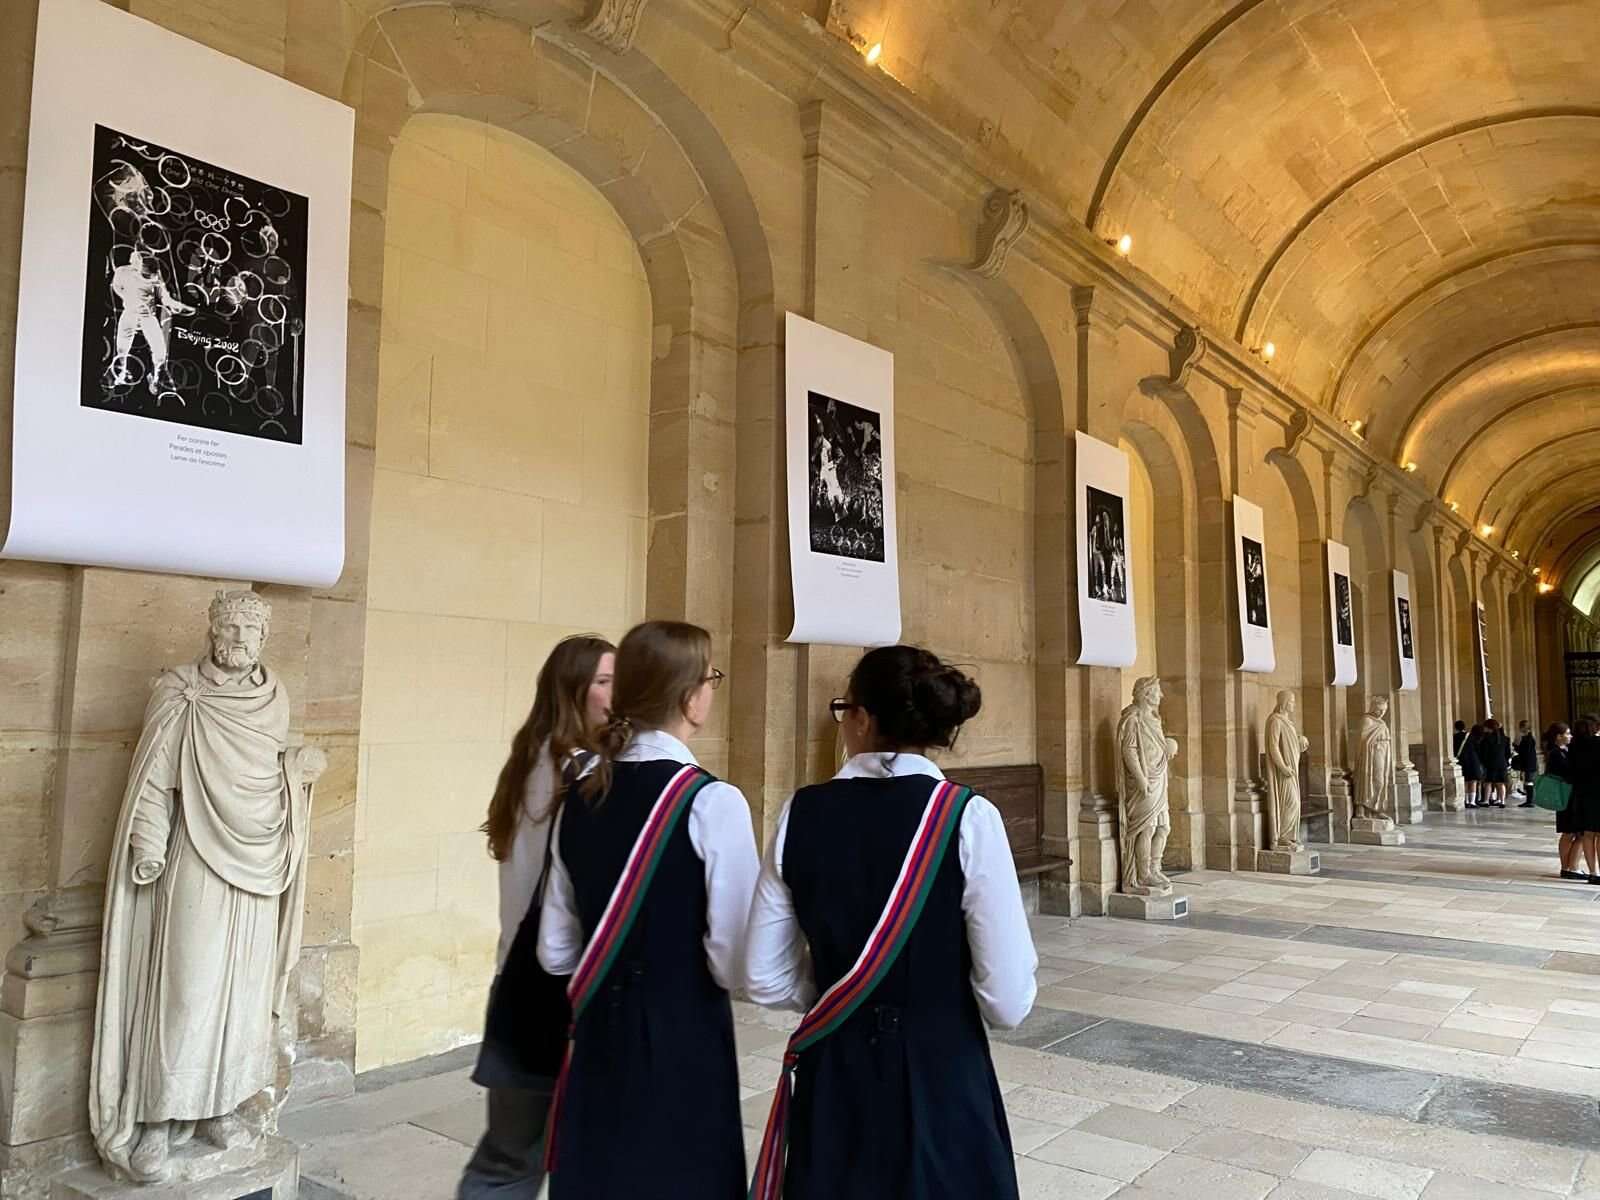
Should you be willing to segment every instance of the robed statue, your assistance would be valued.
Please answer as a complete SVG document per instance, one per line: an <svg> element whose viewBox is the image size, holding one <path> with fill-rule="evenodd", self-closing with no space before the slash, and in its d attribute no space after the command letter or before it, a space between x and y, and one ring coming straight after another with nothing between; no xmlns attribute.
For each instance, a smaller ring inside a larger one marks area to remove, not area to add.
<svg viewBox="0 0 1600 1200"><path fill-rule="evenodd" d="M1159 711L1162 696L1160 680L1146 676L1135 683L1132 703L1123 710L1117 728L1117 782L1119 798L1119 842L1122 892L1141 896L1171 890L1172 882L1160 869L1170 830L1168 791L1171 762L1178 750L1178 743L1164 733Z"/></svg>
<svg viewBox="0 0 1600 1200"><path fill-rule="evenodd" d="M1357 738L1354 799L1354 816L1379 820L1390 820L1388 800L1393 784L1393 755L1391 734L1387 720L1388 700L1381 695L1373 697L1363 718Z"/></svg>
<svg viewBox="0 0 1600 1200"><path fill-rule="evenodd" d="M209 647L198 661L165 669L154 684L117 823L106 888L96 1030L90 1088L90 1126L102 1160L112 1177L150 1183L170 1177L172 1151L196 1136L223 1149L250 1143L263 1132L260 1118L239 1109L275 1079L274 1015L282 1011L301 936L311 785L327 764L321 750L287 747L290 701L277 675L259 661L269 631L270 607L249 590L218 593L209 610Z"/></svg>
<svg viewBox="0 0 1600 1200"><path fill-rule="evenodd" d="M1294 852L1304 848L1300 839L1301 799L1299 777L1300 758L1309 747L1309 740L1301 735L1294 722L1297 701L1293 691L1283 690L1278 693L1276 709L1266 719L1266 745L1268 764L1268 790L1273 822L1274 849Z"/></svg>

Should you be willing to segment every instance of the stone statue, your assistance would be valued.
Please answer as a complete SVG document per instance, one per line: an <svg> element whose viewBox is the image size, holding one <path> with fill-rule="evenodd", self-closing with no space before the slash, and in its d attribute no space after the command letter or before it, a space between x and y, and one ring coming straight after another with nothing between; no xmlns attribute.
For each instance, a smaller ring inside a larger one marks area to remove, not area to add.
<svg viewBox="0 0 1600 1200"><path fill-rule="evenodd" d="M1374 696L1369 704L1358 735L1353 803L1355 816L1380 821L1390 821L1387 799L1393 784L1393 756L1391 736L1387 721L1388 701L1384 696Z"/></svg>
<svg viewBox="0 0 1600 1200"><path fill-rule="evenodd" d="M173 1177L173 1152L197 1134L220 1151L250 1145L266 1131L260 1105L244 1104L275 1080L274 1014L282 1011L301 936L311 785L327 766L321 750L288 747L289 698L277 675L259 661L269 631L270 607L260 596L249 590L218 593L209 610L209 648L198 661L169 668L156 680L122 803L106 885L95 1041L90 1086L90 1126L103 1163L114 1179L148 1183Z"/></svg>
<svg viewBox="0 0 1600 1200"><path fill-rule="evenodd" d="M1117 728L1117 782L1119 797L1119 833L1122 891L1138 896L1170 891L1173 883L1160 869L1171 826L1167 797L1171 762L1178 750L1177 741L1165 735L1158 710L1162 697L1160 680L1146 676L1135 683L1133 702L1123 710Z"/></svg>
<svg viewBox="0 0 1600 1200"><path fill-rule="evenodd" d="M1277 708L1267 717L1266 738L1268 765L1268 789L1272 812L1274 849L1294 852L1304 848L1299 838L1301 803L1299 780L1299 762L1310 741L1300 734L1293 721L1297 702L1293 691L1281 690L1277 697Z"/></svg>

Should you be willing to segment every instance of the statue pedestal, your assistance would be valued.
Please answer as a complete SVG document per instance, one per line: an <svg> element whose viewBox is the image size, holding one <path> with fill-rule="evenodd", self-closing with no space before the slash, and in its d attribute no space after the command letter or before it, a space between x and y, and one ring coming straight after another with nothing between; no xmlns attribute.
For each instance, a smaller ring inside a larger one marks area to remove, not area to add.
<svg viewBox="0 0 1600 1200"><path fill-rule="evenodd" d="M1353 844L1395 846L1405 844L1405 835L1395 828L1393 821L1387 818L1378 819L1363 817L1353 817L1350 822L1350 840Z"/></svg>
<svg viewBox="0 0 1600 1200"><path fill-rule="evenodd" d="M1177 920L1187 916L1189 909L1189 897L1171 892L1155 895L1135 895L1116 892L1106 896L1106 915L1117 918L1141 920Z"/></svg>
<svg viewBox="0 0 1600 1200"><path fill-rule="evenodd" d="M1320 873L1320 856L1318 852L1304 849L1296 850L1285 850L1271 849L1255 851L1255 867L1257 871L1295 875L1315 875Z"/></svg>
<svg viewBox="0 0 1600 1200"><path fill-rule="evenodd" d="M173 1153L174 1175L199 1174L214 1162L220 1169L218 1173L192 1179L175 1178L172 1182L156 1184L125 1183L112 1180L99 1165L82 1167L53 1181L50 1200L241 1200L299 1200L299 1147L286 1139L268 1135L246 1152L205 1150L216 1158L192 1158L187 1149ZM245 1159L245 1165L229 1166L239 1159Z"/></svg>

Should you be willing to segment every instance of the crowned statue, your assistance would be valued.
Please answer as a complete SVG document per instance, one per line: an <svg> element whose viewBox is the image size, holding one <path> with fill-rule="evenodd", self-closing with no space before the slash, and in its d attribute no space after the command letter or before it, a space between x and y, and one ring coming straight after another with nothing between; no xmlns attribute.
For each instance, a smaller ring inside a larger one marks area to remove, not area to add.
<svg viewBox="0 0 1600 1200"><path fill-rule="evenodd" d="M327 765L321 750L288 746L290 700L278 676L259 660L270 628L270 606L252 590L219 592L209 608L209 646L199 660L165 669L154 684L121 807L106 884L97 1016L90 1088L90 1126L102 1161L113 1178L151 1184L171 1177L173 1153L196 1137L218 1150L248 1145L266 1132L259 1105L246 1104L275 1079L274 1018L285 1006L289 972L297 961L301 936L311 786Z"/></svg>
<svg viewBox="0 0 1600 1200"><path fill-rule="evenodd" d="M1164 733L1159 711L1162 695L1160 679L1145 676L1134 683L1133 702L1124 709L1117 725L1117 782L1119 798L1119 841L1122 891L1135 896L1169 892L1173 884L1160 868L1170 830L1168 790L1171 763L1178 750L1178 743Z"/></svg>

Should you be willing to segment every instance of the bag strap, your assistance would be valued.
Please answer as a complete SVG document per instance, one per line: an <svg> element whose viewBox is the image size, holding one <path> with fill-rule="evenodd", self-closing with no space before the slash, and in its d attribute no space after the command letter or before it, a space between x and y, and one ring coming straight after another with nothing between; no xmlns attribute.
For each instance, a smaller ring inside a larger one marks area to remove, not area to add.
<svg viewBox="0 0 1600 1200"><path fill-rule="evenodd" d="M677 771L657 798L631 850L600 919L568 983L567 993L572 1010L567 1049L553 1097L547 1124L546 1171L555 1171L558 1121L572 1062L578 1019L599 990L634 925L670 837L701 790L716 779L695 765L689 764Z"/></svg>
<svg viewBox="0 0 1600 1200"><path fill-rule="evenodd" d="M823 994L808 1011L789 1040L747 1200L781 1200L787 1147L787 1129L794 1074L800 1054L842 1027L887 976L917 924L957 829L971 790L944 779L935 784L886 905L853 966Z"/></svg>

